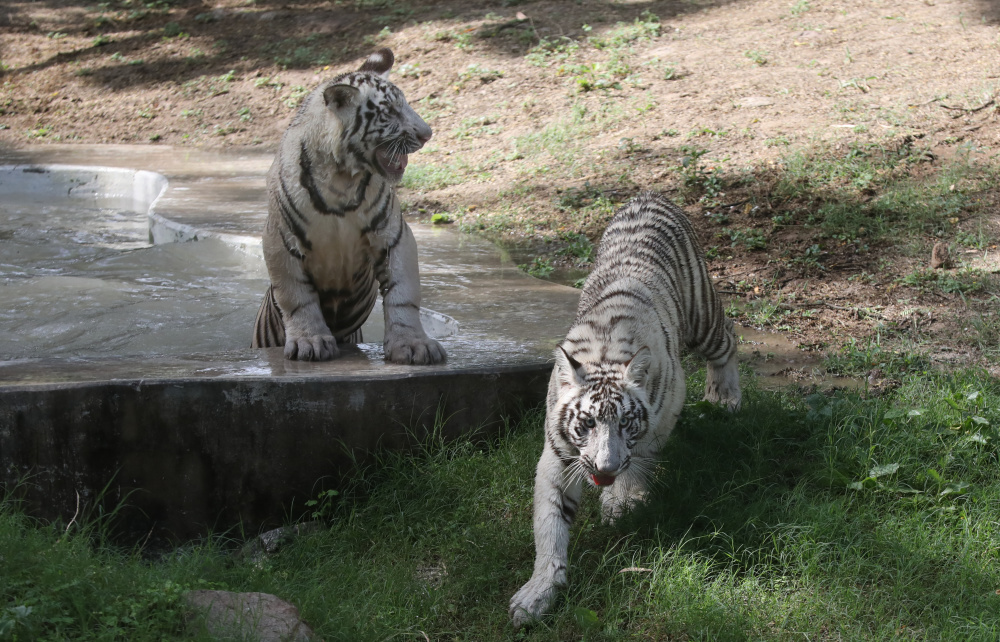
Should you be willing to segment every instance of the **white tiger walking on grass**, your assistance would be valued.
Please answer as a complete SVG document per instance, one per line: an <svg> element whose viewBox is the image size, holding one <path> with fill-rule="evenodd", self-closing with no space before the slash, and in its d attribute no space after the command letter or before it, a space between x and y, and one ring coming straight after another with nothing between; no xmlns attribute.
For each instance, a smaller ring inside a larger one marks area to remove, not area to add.
<svg viewBox="0 0 1000 642"><path fill-rule="evenodd" d="M731 320L726 317L707 272L704 256L685 213L662 196L649 192L640 194L617 212L604 232L593 268L584 286L574 324L555 353L556 361L548 389L544 449L536 469L533 522L536 556L532 577L510 600L509 614L516 628L546 613L567 579L569 532L586 483L601 488L602 512L606 520L615 520L624 510L642 500L659 450L673 429L685 398L685 377L680 360L682 348L692 349L709 361L705 398L735 411L742 402L737 365L737 343Z"/></svg>
<svg viewBox="0 0 1000 642"><path fill-rule="evenodd" d="M327 361L338 355L337 343L357 342L360 328L373 309L379 291L382 295L385 320L384 357L394 363L432 364L445 360L445 350L425 333L419 318L420 296L416 241L402 217L395 189L407 165L408 155L420 149L431 137L432 129L413 111L400 90L387 79L395 57L389 49L382 49L369 56L359 70L326 81L307 96L284 135L267 177L269 212L263 239L264 256L271 283L255 319L252 347L283 346L286 359Z"/></svg>

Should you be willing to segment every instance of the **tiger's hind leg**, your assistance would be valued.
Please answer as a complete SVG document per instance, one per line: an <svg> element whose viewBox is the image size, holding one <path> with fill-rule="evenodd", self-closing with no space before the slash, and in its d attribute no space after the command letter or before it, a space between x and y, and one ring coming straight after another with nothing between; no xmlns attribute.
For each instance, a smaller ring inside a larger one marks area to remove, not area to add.
<svg viewBox="0 0 1000 642"><path fill-rule="evenodd" d="M251 343L251 348L283 347L285 343L285 330L280 311L274 297L273 290L270 286L265 294L255 319L253 335ZM340 345L347 344L355 344L363 342L362 328L359 328L349 335L336 339L336 343Z"/></svg>

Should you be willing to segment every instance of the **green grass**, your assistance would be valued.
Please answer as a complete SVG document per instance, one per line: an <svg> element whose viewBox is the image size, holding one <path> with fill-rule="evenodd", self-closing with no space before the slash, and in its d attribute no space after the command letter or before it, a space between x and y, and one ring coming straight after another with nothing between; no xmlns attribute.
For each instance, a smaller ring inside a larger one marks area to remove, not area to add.
<svg viewBox="0 0 1000 642"><path fill-rule="evenodd" d="M995 640L1000 632L1000 567L997 563L1000 498L1000 382L977 370L935 373L913 361L896 374L904 383L887 398L865 400L854 394L809 395L759 390L747 376L743 410L735 417L697 402L704 372L689 378L689 404L662 456L657 485L649 502L613 526L601 524L596 498L588 493L572 534L570 584L548 619L518 635L507 624L508 597L530 576L533 556L530 519L533 470L542 445L540 414L535 414L490 444L425 442L416 452L387 454L315 507L329 528L304 537L258 565L229 554L217 540L191 546L153 563L102 544L95 528L63 535L64 525L45 526L29 520L8 500L0 512L0 639L175 639L181 637L179 591L205 587L272 592L292 601L325 640L540 640L782 640L805 639L894 640ZM851 359L892 359L857 348Z"/></svg>
<svg viewBox="0 0 1000 642"><path fill-rule="evenodd" d="M968 327L964 329L967 333L964 339L967 344L983 352L984 356L995 360L1000 354L1000 321L995 313L996 305L1000 302L1000 298L994 296L987 303L987 310L969 318Z"/></svg>
<svg viewBox="0 0 1000 642"><path fill-rule="evenodd" d="M314 34L303 37L286 39L266 47L266 54L271 54L274 63L283 69L301 69L326 65L330 63L332 59L331 53L326 45L320 41L318 35Z"/></svg>
<svg viewBox="0 0 1000 642"><path fill-rule="evenodd" d="M223 566L224 558L210 545L190 549L190 555L178 555L168 564L147 564L139 556L119 552L102 543L100 520L92 520L81 530L73 525L67 534L65 524L43 525L24 516L10 499L0 502L0 640L148 640L171 639L183 633L183 614L180 607L181 592L189 588L209 588L209 583L201 577L212 574L209 568Z"/></svg>
<svg viewBox="0 0 1000 642"><path fill-rule="evenodd" d="M729 317L741 319L743 323L760 328L770 328L776 331L784 331L788 330L787 320L794 312L784 306L779 297L773 299L766 297L760 297L744 300L733 298L728 302L726 312Z"/></svg>
<svg viewBox="0 0 1000 642"><path fill-rule="evenodd" d="M585 151L593 135L629 117L628 113L621 104L609 103L591 106L576 100L569 109L569 115L548 125L540 130L519 136L512 141L513 151L510 158L515 159L525 158L539 162L546 153L557 162L558 176L573 177L593 167L593 158ZM614 175L614 169L607 169L605 175Z"/></svg>
<svg viewBox="0 0 1000 642"><path fill-rule="evenodd" d="M430 190L442 189L459 183L464 180L464 173L470 169L467 164L459 161L444 165L409 165L400 184L403 189Z"/></svg>
<svg viewBox="0 0 1000 642"><path fill-rule="evenodd" d="M613 50L628 47L639 41L651 40L657 38L660 34L662 26L658 16L646 10L637 18L631 24L620 22L602 35L589 37L588 41L597 49L609 49ZM590 27L584 27L584 31L590 31Z"/></svg>
<svg viewBox="0 0 1000 642"><path fill-rule="evenodd" d="M873 369L881 369L886 376L908 377L927 370L930 366L930 361L922 354L910 351L890 349L884 346L880 334L873 338L862 343L852 339L837 352L827 355L825 362L826 369L833 373L844 376L864 377Z"/></svg>
<svg viewBox="0 0 1000 642"><path fill-rule="evenodd" d="M499 117L495 115L465 118L458 124L460 125L452 130L452 135L457 139L473 139L488 136L493 136L502 132L502 128L498 123Z"/></svg>
<svg viewBox="0 0 1000 642"><path fill-rule="evenodd" d="M578 51L580 46L578 42L562 35L557 39L540 38L539 42L525 54L525 60L530 64L541 67L550 65L554 62L559 62L567 59Z"/></svg>

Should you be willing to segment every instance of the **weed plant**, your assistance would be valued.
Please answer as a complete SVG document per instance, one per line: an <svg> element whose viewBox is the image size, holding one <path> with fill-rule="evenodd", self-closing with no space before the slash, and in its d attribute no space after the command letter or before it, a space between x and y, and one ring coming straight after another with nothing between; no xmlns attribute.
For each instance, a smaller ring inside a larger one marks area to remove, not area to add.
<svg viewBox="0 0 1000 642"><path fill-rule="evenodd" d="M939 291L951 294L955 293L970 294L982 292L987 288L991 276L983 270L974 268L962 268L951 272L929 269L919 269L902 277L901 282L906 285L925 291Z"/></svg>
<svg viewBox="0 0 1000 642"><path fill-rule="evenodd" d="M555 269L550 260L540 256L532 259L531 263L523 264L519 264L518 268L532 276L543 279L549 277Z"/></svg>
<svg viewBox="0 0 1000 642"><path fill-rule="evenodd" d="M291 601L325 640L776 640L809 639L884 640L996 640L1000 632L1000 567L997 563L1000 498L1000 382L976 370L941 373L884 359L889 374L903 381L889 396L867 399L856 393L811 394L761 391L746 372L743 410L734 416L698 400L705 372L688 377L688 402L672 438L665 447L649 500L615 525L601 524L595 493L587 492L572 532L570 581L549 618L518 634L508 626L507 600L532 573L531 505L534 468L543 444L541 412L536 412L491 442L445 442L435 433L406 453L386 453L335 493L324 493L311 507L328 526L257 562L229 555L217 539L184 548L155 562L109 548L92 530L34 523L8 498L0 512L0 639L178 639L199 634L182 628L179 592L202 587L271 592Z"/></svg>

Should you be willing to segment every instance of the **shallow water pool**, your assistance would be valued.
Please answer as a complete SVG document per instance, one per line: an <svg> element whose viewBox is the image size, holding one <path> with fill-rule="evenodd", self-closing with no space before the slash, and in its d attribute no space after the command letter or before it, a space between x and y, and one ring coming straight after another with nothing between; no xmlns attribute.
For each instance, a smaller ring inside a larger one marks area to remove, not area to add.
<svg viewBox="0 0 1000 642"><path fill-rule="evenodd" d="M212 239L188 243L150 244L147 215L115 208L84 207L70 200L45 205L29 197L7 196L0 205L0 357L7 359L61 355L86 356L216 353L247 348L253 319L268 281L262 259Z"/></svg>

